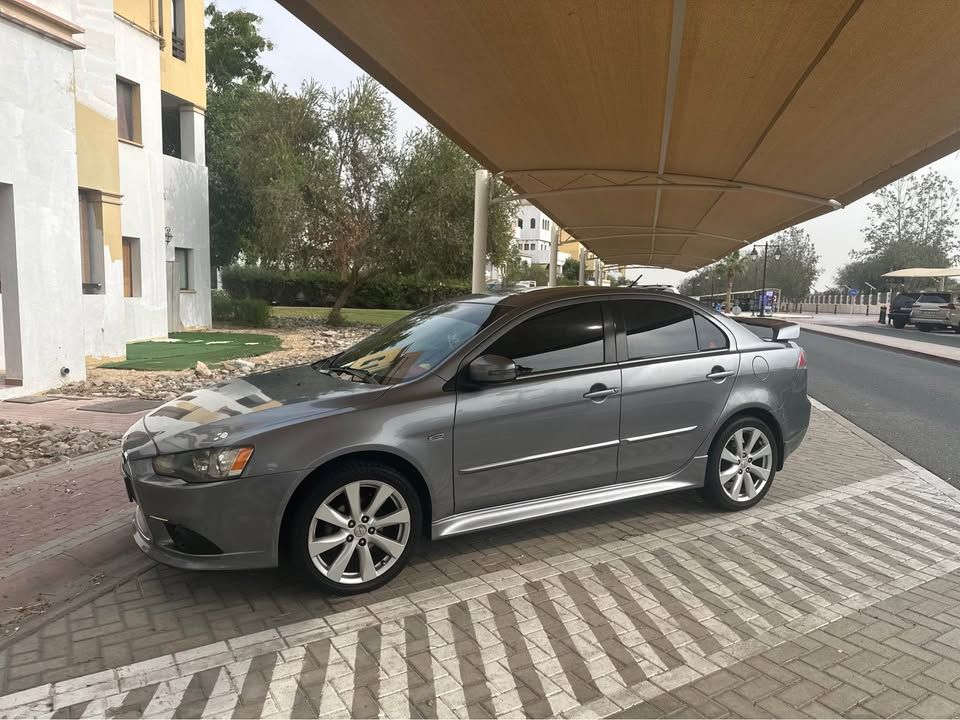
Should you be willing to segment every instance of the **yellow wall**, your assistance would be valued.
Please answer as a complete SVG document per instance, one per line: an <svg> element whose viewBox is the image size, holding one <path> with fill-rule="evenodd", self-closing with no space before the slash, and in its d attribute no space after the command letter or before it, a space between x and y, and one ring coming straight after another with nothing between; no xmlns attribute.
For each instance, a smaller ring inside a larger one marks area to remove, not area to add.
<svg viewBox="0 0 960 720"><path fill-rule="evenodd" d="M143 29L158 35L156 0L114 0L114 12Z"/></svg>
<svg viewBox="0 0 960 720"><path fill-rule="evenodd" d="M88 107L78 102L76 106L76 118L78 181L79 186L111 193L120 193L119 156L116 119L105 117Z"/></svg>
<svg viewBox="0 0 960 720"><path fill-rule="evenodd" d="M186 60L182 60L172 57L172 0L163 0L163 28L164 46L161 57L161 86L162 90L198 107L205 109L206 105L205 63L205 24L203 0L184 0Z"/></svg>

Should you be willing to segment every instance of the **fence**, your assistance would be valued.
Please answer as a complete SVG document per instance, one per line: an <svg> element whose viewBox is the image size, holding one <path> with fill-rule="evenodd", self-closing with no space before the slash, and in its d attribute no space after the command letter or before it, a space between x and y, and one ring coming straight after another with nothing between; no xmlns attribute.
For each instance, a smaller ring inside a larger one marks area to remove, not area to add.
<svg viewBox="0 0 960 720"><path fill-rule="evenodd" d="M779 309L783 312L794 312L806 314L836 314L859 315L878 315L881 305L888 305L894 293L888 291L864 294L853 297L846 294L816 294L808 296L801 301L782 303Z"/></svg>

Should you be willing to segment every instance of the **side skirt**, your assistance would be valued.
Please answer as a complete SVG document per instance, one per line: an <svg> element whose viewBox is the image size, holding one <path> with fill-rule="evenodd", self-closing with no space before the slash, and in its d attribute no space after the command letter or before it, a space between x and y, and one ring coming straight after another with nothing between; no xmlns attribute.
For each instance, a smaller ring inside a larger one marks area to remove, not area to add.
<svg viewBox="0 0 960 720"><path fill-rule="evenodd" d="M431 534L433 539L452 536L501 526L547 516L576 511L631 499L702 487L704 483L706 463L706 456L695 458L678 472L668 476L619 484L494 507L453 515L433 522Z"/></svg>

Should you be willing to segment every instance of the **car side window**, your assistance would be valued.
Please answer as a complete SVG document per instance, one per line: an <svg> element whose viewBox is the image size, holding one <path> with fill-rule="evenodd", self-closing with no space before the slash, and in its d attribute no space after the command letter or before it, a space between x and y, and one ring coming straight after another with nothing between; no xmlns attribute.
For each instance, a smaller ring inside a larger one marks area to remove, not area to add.
<svg viewBox="0 0 960 720"><path fill-rule="evenodd" d="M620 301L627 339L628 359L644 359L698 352L697 336L694 323L694 311L679 304L655 300L626 300Z"/></svg>
<svg viewBox="0 0 960 720"><path fill-rule="evenodd" d="M710 351L724 349L728 348L728 341L726 335L713 323L699 314L695 314L694 319L697 336L699 351Z"/></svg>
<svg viewBox="0 0 960 720"><path fill-rule="evenodd" d="M493 342L484 352L510 358L515 362L521 375L599 364L604 362L604 333L602 312L600 302L581 303L542 313L521 323Z"/></svg>

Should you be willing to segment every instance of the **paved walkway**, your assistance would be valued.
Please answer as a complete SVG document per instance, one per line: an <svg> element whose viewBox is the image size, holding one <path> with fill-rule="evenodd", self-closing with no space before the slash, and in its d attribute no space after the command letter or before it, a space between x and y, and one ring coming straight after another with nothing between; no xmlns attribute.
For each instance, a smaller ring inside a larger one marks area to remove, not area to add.
<svg viewBox="0 0 960 720"><path fill-rule="evenodd" d="M798 324L805 330L867 344L873 345L930 359L960 364L960 346L953 347L948 345L931 343L909 337L902 337L894 335L884 336L876 333L860 331L853 326L844 326L821 324L808 320L797 320Z"/></svg>
<svg viewBox="0 0 960 720"><path fill-rule="evenodd" d="M548 717L654 717L955 716L960 710L960 503L957 492L823 407L815 411L809 437L760 506L745 513L717 513L691 493L639 501L426 545L391 585L365 597L332 599L277 572L191 573L150 565L107 587L91 590L72 605L0 644L0 717L337 717ZM136 558L129 537L116 553Z"/></svg>
<svg viewBox="0 0 960 720"><path fill-rule="evenodd" d="M36 403L16 403L5 401L0 402L0 418L8 420L32 423L43 423L108 432L124 432L146 412L126 413L110 413L91 410L81 410L81 408L91 407L115 400L111 398L81 398L79 399L58 399Z"/></svg>

